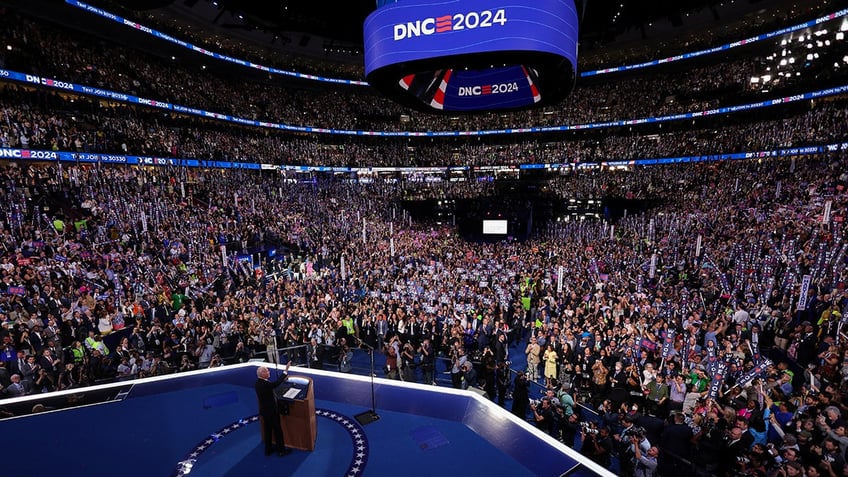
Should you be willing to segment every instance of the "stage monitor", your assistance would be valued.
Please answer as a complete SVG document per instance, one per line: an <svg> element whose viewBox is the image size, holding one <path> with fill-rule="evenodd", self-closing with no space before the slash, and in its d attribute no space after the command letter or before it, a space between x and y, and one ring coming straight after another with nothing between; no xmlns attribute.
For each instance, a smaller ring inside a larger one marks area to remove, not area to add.
<svg viewBox="0 0 848 477"><path fill-rule="evenodd" d="M506 235L508 232L508 220L483 220L483 235Z"/></svg>

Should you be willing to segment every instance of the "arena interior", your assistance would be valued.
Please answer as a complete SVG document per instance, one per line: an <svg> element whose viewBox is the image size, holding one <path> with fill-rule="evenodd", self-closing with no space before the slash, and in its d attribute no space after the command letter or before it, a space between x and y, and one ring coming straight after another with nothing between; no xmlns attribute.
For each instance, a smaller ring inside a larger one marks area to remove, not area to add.
<svg viewBox="0 0 848 477"><path fill-rule="evenodd" d="M429 112L397 103L366 82L361 24L378 6L367 2L238 2L227 0L0 1L0 280L0 420L57 410L30 398L60 392L258 360L449 388L472 391L619 476L848 476L848 329L842 330L848 307L848 239L844 222L848 197L848 15L845 2L769 0L575 1L580 36L573 91L556 104L469 112Z"/></svg>

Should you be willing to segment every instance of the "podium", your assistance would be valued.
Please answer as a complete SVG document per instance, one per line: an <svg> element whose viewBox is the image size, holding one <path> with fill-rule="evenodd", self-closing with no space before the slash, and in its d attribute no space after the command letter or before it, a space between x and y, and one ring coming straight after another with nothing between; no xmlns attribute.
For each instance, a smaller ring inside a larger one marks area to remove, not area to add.
<svg viewBox="0 0 848 477"><path fill-rule="evenodd" d="M304 376L291 376L275 390L279 409L287 409L288 414L281 414L279 418L283 430L286 447L301 450L310 451L314 450L317 437L317 430L313 387L311 378Z"/></svg>

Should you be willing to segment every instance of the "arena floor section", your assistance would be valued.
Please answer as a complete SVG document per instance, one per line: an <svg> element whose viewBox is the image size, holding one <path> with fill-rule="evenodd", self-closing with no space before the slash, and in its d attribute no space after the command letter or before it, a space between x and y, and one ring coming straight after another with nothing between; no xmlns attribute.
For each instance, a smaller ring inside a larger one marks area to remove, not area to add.
<svg viewBox="0 0 848 477"><path fill-rule="evenodd" d="M314 452L297 451L287 457L263 456L253 385L257 362L240 365L94 387L56 395L83 402L81 394L106 391L108 401L5 419L2 425L8 437L4 451L17 458L7 460L3 470L11 475L46 475L60 472L90 476L122 475L205 476L274 474L296 476L431 476L443 471L464 471L479 475L542 476L609 476L614 475L477 394L452 389L378 379L373 380L379 421L362 426L354 416L371 408L371 381L369 377L295 368L290 373L312 377L316 399L317 441ZM44 395L8 400L35 405L45 399Z"/></svg>

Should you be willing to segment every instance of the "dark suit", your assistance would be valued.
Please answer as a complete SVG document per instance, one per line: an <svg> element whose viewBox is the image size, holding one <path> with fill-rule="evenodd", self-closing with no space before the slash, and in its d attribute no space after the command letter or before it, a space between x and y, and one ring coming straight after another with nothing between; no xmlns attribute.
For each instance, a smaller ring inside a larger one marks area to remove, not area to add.
<svg viewBox="0 0 848 477"><path fill-rule="evenodd" d="M692 449L692 442L693 434L691 428L687 425L682 423L667 425L662 432L659 442L661 447L665 452L660 454L659 463L660 468L666 471L661 475L685 475L685 467L680 459L691 459L690 453Z"/></svg>
<svg viewBox="0 0 848 477"><path fill-rule="evenodd" d="M268 380L260 379L256 379L255 388L259 409L259 413L263 421L263 435L265 446L265 453L270 454L273 446L272 441L272 435L277 444L277 449L280 453L285 450L285 446L284 437L279 415L274 389L287 379L287 374L283 373L279 378L272 382Z"/></svg>

